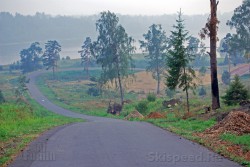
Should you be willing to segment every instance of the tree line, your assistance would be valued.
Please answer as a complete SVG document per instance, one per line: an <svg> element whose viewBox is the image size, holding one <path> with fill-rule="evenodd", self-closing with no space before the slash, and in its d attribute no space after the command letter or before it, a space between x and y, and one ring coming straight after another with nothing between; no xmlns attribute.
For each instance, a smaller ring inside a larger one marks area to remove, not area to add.
<svg viewBox="0 0 250 167"><path fill-rule="evenodd" d="M217 45L217 32L218 28L217 9L218 1L211 0L211 14L205 27L200 32L201 39L205 38L206 34L210 39L210 52L206 52L206 49L202 41L197 38L190 36L186 29L181 11L178 13L178 17L169 37L159 24L152 24L143 36L144 40L140 40L140 47L146 54L145 58L148 64L147 71L152 72L153 78L157 80L156 94L160 92L160 81L165 77L167 87L171 90L179 88L186 92L187 108L189 112L189 90L195 89L196 85L194 81L196 77L194 69L195 63L210 56L210 60L212 97L212 109L220 108L218 80L217 75L217 57L216 53ZM126 31L124 27L120 24L119 17L109 11L105 12L101 12L100 17L96 22L96 28L98 36L96 41L92 41L88 36L83 43L82 48L79 52L81 56L82 63L88 74L88 70L90 61L94 61L101 66L102 72L99 80L100 86L109 82L115 84L119 91L120 95L120 102L123 106L125 88L124 83L124 79L128 77L131 69L135 68L132 55L135 51L134 40ZM53 69L53 75L60 56L61 46L57 41L48 41L45 45L45 50L43 54L38 42L33 43L28 49L25 49L20 52L21 62L21 68L24 73L40 69L39 62L40 60L47 69ZM250 15L243 10L250 10L245 6L249 6L249 1L245 0L241 6L235 10L233 17L227 24L236 28L236 32L233 44L237 43L247 56L250 50L246 47L249 40L249 31L239 30L243 27L237 24L245 25L249 22L243 22L235 18ZM243 15L238 15L240 10Z"/></svg>
<svg viewBox="0 0 250 167"><path fill-rule="evenodd" d="M0 59L2 60L0 64L10 63L18 60L18 54L21 49L26 47L31 41L37 41L43 44L49 39L56 39L65 48L72 48L79 45L82 41L82 38L88 36L93 39L97 37L97 33L95 30L95 21L99 18L100 14L87 16L53 16L43 13L37 13L33 15L12 14L7 12L0 12L0 18L1 22L0 27ZM168 15L151 16L129 15L124 15L116 14L120 18L120 22L129 34L134 37L137 41L142 38L141 33L147 31L148 26L154 23L161 24L167 32L169 32L176 18L176 14ZM187 20L186 25L191 34L198 36L197 33L206 20L208 13L203 15L184 15L184 20ZM232 32L229 27L225 24L228 19L230 19L232 12L228 13L219 14L221 23L220 26L220 39L224 36L224 32ZM74 54L72 51L70 57Z"/></svg>

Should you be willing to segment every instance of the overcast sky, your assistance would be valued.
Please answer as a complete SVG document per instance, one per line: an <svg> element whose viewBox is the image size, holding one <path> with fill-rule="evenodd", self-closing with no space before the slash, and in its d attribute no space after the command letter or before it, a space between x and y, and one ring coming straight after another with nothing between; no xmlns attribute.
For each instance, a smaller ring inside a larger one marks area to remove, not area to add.
<svg viewBox="0 0 250 167"><path fill-rule="evenodd" d="M59 15L86 15L97 14L102 11L109 10L116 13L134 15L156 15L169 14L176 13L181 7L184 14L192 15L193 14L200 14L209 13L210 0L0 0L0 11L3 12L19 13L27 15L27 14L32 15L38 12L45 12L46 14ZM222 13L232 11L242 3L242 0L220 0L218 11Z"/></svg>

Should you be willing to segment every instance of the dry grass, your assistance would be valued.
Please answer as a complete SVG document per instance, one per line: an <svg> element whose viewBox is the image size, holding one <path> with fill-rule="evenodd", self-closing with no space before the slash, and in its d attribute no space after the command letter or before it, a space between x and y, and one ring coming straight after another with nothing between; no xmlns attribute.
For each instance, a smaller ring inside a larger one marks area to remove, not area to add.
<svg viewBox="0 0 250 167"><path fill-rule="evenodd" d="M157 86L157 82L154 78L153 80L152 73L150 72L143 71L141 72L135 73L135 77L133 81L128 84L128 88L127 90L129 91L140 92L138 93L142 92L146 93L155 92ZM165 89L165 85L163 81L162 81L160 85L161 90L163 90Z"/></svg>
<svg viewBox="0 0 250 167"><path fill-rule="evenodd" d="M152 73L150 72L143 71L141 72L135 73L135 77L132 82L132 77L128 79L127 90L128 91L133 91L138 93L143 92L145 93L154 92L156 91L157 83L157 82L154 78L153 80ZM203 76L198 73L200 72L196 72L196 74L198 78L196 81L197 84L208 85L210 85L211 81L210 74L207 73ZM160 88L161 90L165 90L166 86L164 76L160 84ZM221 75L219 73L218 77L220 83L221 81Z"/></svg>

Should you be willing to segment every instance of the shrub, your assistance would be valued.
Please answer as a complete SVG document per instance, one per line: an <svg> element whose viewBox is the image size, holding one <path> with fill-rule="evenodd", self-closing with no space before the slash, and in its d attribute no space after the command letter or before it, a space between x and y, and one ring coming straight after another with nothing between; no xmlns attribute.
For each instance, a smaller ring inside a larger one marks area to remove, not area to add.
<svg viewBox="0 0 250 167"><path fill-rule="evenodd" d="M140 112L142 114L146 114L148 107L148 102L144 100L141 101L137 104L135 108L136 108L136 110Z"/></svg>
<svg viewBox="0 0 250 167"><path fill-rule="evenodd" d="M206 94L206 88L205 90L204 86L202 86L199 91L199 96L205 96Z"/></svg>
<svg viewBox="0 0 250 167"><path fill-rule="evenodd" d="M224 71L222 75L222 81L225 85L229 85L230 83L230 73L228 71Z"/></svg>
<svg viewBox="0 0 250 167"><path fill-rule="evenodd" d="M100 93L99 89L95 87L92 87L87 90L87 94L91 96L99 96L100 94Z"/></svg>
<svg viewBox="0 0 250 167"><path fill-rule="evenodd" d="M238 75L236 75L233 82L231 83L229 87L226 91L226 95L222 97L224 99L224 103L228 105L236 105L243 100L247 100L248 98L248 94L247 90L244 86L240 81L240 79Z"/></svg>
<svg viewBox="0 0 250 167"><path fill-rule="evenodd" d="M175 96L176 92L175 90L170 90L172 89L167 88L165 92L167 96L171 99Z"/></svg>
<svg viewBox="0 0 250 167"><path fill-rule="evenodd" d="M206 67L202 66L199 70L199 73L201 73L201 75L205 75L206 71Z"/></svg>
<svg viewBox="0 0 250 167"><path fill-rule="evenodd" d="M152 93L149 93L147 96L147 100L150 102L154 102L156 99L156 95Z"/></svg>
<svg viewBox="0 0 250 167"><path fill-rule="evenodd" d="M91 80L89 81L96 82L98 81L96 77L92 76L89 78Z"/></svg>

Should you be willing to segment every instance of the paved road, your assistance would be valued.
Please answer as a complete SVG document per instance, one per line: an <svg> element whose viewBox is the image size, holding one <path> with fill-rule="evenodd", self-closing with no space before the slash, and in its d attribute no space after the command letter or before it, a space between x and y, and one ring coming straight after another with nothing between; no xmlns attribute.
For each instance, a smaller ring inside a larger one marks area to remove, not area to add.
<svg viewBox="0 0 250 167"><path fill-rule="evenodd" d="M30 145L9 167L237 167L239 165L218 155L199 145L184 139L174 134L144 122L132 122L120 120L87 116L71 112L53 104L38 90L34 83L35 79L41 72L31 73L29 77L31 79L28 87L32 97L48 109L56 113L67 116L77 118L82 118L88 120L88 122L73 124L56 128L45 133Z"/></svg>
<svg viewBox="0 0 250 167"><path fill-rule="evenodd" d="M231 75L233 76L237 74L237 75L241 76L247 74L249 74L250 72L250 65L249 64L246 64L242 65L239 67L231 71Z"/></svg>

